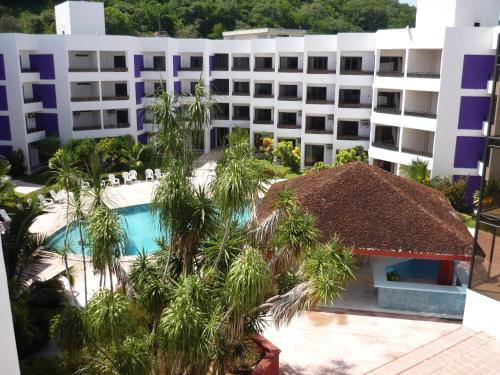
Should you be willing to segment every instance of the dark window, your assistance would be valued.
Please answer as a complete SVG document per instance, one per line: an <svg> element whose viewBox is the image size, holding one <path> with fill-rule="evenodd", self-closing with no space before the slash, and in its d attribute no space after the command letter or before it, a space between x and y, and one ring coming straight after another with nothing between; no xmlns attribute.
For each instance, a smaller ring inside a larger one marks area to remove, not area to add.
<svg viewBox="0 0 500 375"><path fill-rule="evenodd" d="M279 88L279 96L285 98L297 98L297 85L280 85Z"/></svg>
<svg viewBox="0 0 500 375"><path fill-rule="evenodd" d="M255 57L255 70L273 70L273 68L272 57Z"/></svg>
<svg viewBox="0 0 500 375"><path fill-rule="evenodd" d="M341 71L346 73L353 72L361 72L362 70L362 57L342 57L341 60Z"/></svg>
<svg viewBox="0 0 500 375"><path fill-rule="evenodd" d="M201 56L191 56L190 59L190 65L191 69L197 69L201 70L203 67L203 57Z"/></svg>
<svg viewBox="0 0 500 375"><path fill-rule="evenodd" d="M126 68L126 60L125 56L114 56L114 68Z"/></svg>
<svg viewBox="0 0 500 375"><path fill-rule="evenodd" d="M233 95L249 95L249 90L250 92L249 86L249 82L243 82L233 81Z"/></svg>
<svg viewBox="0 0 500 375"><path fill-rule="evenodd" d="M271 123L272 121L272 110L270 109L255 109L254 112L254 122L257 123Z"/></svg>
<svg viewBox="0 0 500 375"><path fill-rule="evenodd" d="M193 82L191 82L190 85L190 91L191 95L195 95L196 88L197 82L195 81Z"/></svg>
<svg viewBox="0 0 500 375"><path fill-rule="evenodd" d="M308 72L326 72L328 69L328 57L309 57L308 60Z"/></svg>
<svg viewBox="0 0 500 375"><path fill-rule="evenodd" d="M214 94L219 95L228 95L229 93L229 80L227 79L216 79L212 81L211 82L211 88Z"/></svg>
<svg viewBox="0 0 500 375"><path fill-rule="evenodd" d="M312 101L326 101L327 99L327 88L325 87L307 87L307 100Z"/></svg>
<svg viewBox="0 0 500 375"><path fill-rule="evenodd" d="M163 56L153 56L153 67L155 71L165 71L165 57Z"/></svg>
<svg viewBox="0 0 500 375"><path fill-rule="evenodd" d="M279 69L282 70L298 70L298 57L280 57L280 64Z"/></svg>
<svg viewBox="0 0 500 375"><path fill-rule="evenodd" d="M273 138L273 134L271 133L254 133L254 145L257 150L262 151L261 147L263 146L263 142L264 138Z"/></svg>
<svg viewBox="0 0 500 375"><path fill-rule="evenodd" d="M124 97L128 95L127 92L127 84L125 83L116 83L115 86L115 96L118 97Z"/></svg>
<svg viewBox="0 0 500 375"><path fill-rule="evenodd" d="M360 90L358 89L341 89L339 92L339 96L340 104L360 104Z"/></svg>
<svg viewBox="0 0 500 375"><path fill-rule="evenodd" d="M249 120L249 111L250 107L247 105L244 106L240 105L234 105L233 108L233 120Z"/></svg>
<svg viewBox="0 0 500 375"><path fill-rule="evenodd" d="M359 121L349 121L341 120L343 121L338 121L338 136L340 137L345 136L350 137L354 137L358 136Z"/></svg>
<svg viewBox="0 0 500 375"><path fill-rule="evenodd" d="M127 124L128 122L128 111L126 110L117 110L116 112L117 124Z"/></svg>
<svg viewBox="0 0 500 375"><path fill-rule="evenodd" d="M249 70L249 57L233 57L233 70L240 70L245 71Z"/></svg>
<svg viewBox="0 0 500 375"><path fill-rule="evenodd" d="M305 145L305 156L304 163L305 161L305 166L314 166L315 163L319 162L324 161L324 146L322 145Z"/></svg>
<svg viewBox="0 0 500 375"><path fill-rule="evenodd" d="M377 126L375 129L375 134L374 139L376 143L379 143L396 147L397 145L398 130L396 127L386 126Z"/></svg>
<svg viewBox="0 0 500 375"><path fill-rule="evenodd" d="M255 95L256 97L261 96L273 96L272 88L272 84L270 83L255 83Z"/></svg>
<svg viewBox="0 0 500 375"><path fill-rule="evenodd" d="M480 27L481 24L478 22L474 22L474 27Z"/></svg>
<svg viewBox="0 0 500 375"><path fill-rule="evenodd" d="M379 72L398 73L402 73L403 69L403 58L399 57L381 56L380 59L380 63Z"/></svg>
<svg viewBox="0 0 500 375"><path fill-rule="evenodd" d="M227 103L216 103L212 115L214 119L224 120L228 120L229 118L229 104Z"/></svg>
<svg viewBox="0 0 500 375"><path fill-rule="evenodd" d="M161 92L166 90L166 86L164 82L155 82L154 85L154 91L157 93L161 93Z"/></svg>
<svg viewBox="0 0 500 375"><path fill-rule="evenodd" d="M321 116L307 116L306 119L306 130L325 130L325 125L326 121L325 117Z"/></svg>
<svg viewBox="0 0 500 375"><path fill-rule="evenodd" d="M292 112L279 112L279 118L278 123L284 125L296 125L297 123L297 114Z"/></svg>
<svg viewBox="0 0 500 375"><path fill-rule="evenodd" d="M221 70L223 71L228 70L228 54L215 54L214 57L214 63L213 70Z"/></svg>
<svg viewBox="0 0 500 375"><path fill-rule="evenodd" d="M399 110L400 106L400 99L401 93L399 92L380 92L378 93L377 104L377 108L390 109Z"/></svg>

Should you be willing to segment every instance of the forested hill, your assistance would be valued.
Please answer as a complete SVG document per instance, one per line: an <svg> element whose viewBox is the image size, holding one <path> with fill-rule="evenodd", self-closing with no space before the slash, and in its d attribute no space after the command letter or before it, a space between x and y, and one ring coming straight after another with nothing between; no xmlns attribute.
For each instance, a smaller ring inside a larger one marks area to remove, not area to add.
<svg viewBox="0 0 500 375"><path fill-rule="evenodd" d="M222 31L246 28L269 27L302 28L311 33L320 33L333 34L339 32L372 31L389 28L402 28L415 23L415 8L404 4L399 4L397 0L217 0L105 0L106 29L108 34L137 35L149 35L160 29L172 36L183 37L198 37L221 38ZM53 6L63 0L0 0L0 32L47 33L55 33Z"/></svg>

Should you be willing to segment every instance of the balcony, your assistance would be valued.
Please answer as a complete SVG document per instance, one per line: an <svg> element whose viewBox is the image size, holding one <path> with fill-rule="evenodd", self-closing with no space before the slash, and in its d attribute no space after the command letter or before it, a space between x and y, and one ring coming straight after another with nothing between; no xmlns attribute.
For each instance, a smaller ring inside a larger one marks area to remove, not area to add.
<svg viewBox="0 0 500 375"><path fill-rule="evenodd" d="M408 116L435 119L437 118L437 114L436 113L428 112L413 111L405 110L404 113L404 115Z"/></svg>
<svg viewBox="0 0 500 375"><path fill-rule="evenodd" d="M115 96L103 96L102 99L104 101L124 100L129 100L129 96L127 95L122 95L118 96L114 95Z"/></svg>
<svg viewBox="0 0 500 375"><path fill-rule="evenodd" d="M277 128L284 129L300 129L301 127L301 125L293 124L282 123L278 123L277 126Z"/></svg>
<svg viewBox="0 0 500 375"><path fill-rule="evenodd" d="M377 76L384 77L403 77L404 75L405 74L401 71L378 71L377 74Z"/></svg>
<svg viewBox="0 0 500 375"><path fill-rule="evenodd" d="M229 95L229 80L225 79L217 79L210 82L210 86L213 94L216 95Z"/></svg>
<svg viewBox="0 0 500 375"><path fill-rule="evenodd" d="M294 96L280 96L282 95L278 96L278 100L281 101L302 101L302 97Z"/></svg>
<svg viewBox="0 0 500 375"><path fill-rule="evenodd" d="M106 124L104 125L104 129L113 129L124 128L128 128L130 127L130 123L128 122L122 122L120 123L112 123Z"/></svg>
<svg viewBox="0 0 500 375"><path fill-rule="evenodd" d="M340 102L338 106L340 107L338 108L366 108L371 109L371 103L354 103L344 102Z"/></svg>
<svg viewBox="0 0 500 375"><path fill-rule="evenodd" d="M25 130L27 130L27 134L32 134L40 131L44 131L46 129L42 126L37 124L37 125L33 127L29 127Z"/></svg>
<svg viewBox="0 0 500 375"><path fill-rule="evenodd" d="M438 98L439 94L436 92L425 91L407 90L406 92L406 96L404 114L408 116L431 119L437 119L437 110Z"/></svg>
<svg viewBox="0 0 500 375"><path fill-rule="evenodd" d="M338 132L337 136L337 140L356 141L365 141L369 140L370 131L369 120L339 120L337 124L337 128Z"/></svg>
<svg viewBox="0 0 500 375"><path fill-rule="evenodd" d="M272 125L274 123L272 119L254 119L253 123L256 124L268 125Z"/></svg>
<svg viewBox="0 0 500 375"><path fill-rule="evenodd" d="M24 98L24 104L28 104L42 102L41 99L33 98Z"/></svg>
<svg viewBox="0 0 500 375"><path fill-rule="evenodd" d="M435 79L439 79L440 77L440 73L427 72L408 72L407 75L407 77L412 78L422 78Z"/></svg>
<svg viewBox="0 0 500 375"><path fill-rule="evenodd" d="M229 69L229 55L227 54L215 54L213 57L213 66L211 70L214 71L228 71Z"/></svg>
<svg viewBox="0 0 500 375"><path fill-rule="evenodd" d="M98 72L97 51L68 51L68 60L69 64L68 68L68 72Z"/></svg>
<svg viewBox="0 0 500 375"><path fill-rule="evenodd" d="M374 141L373 143L372 141L372 146L375 147L384 149L392 151L398 151L398 147L394 144L389 142L379 141Z"/></svg>
<svg viewBox="0 0 500 375"><path fill-rule="evenodd" d="M438 49L411 49L408 51L408 55L407 78L415 78L438 79L440 78L440 74L442 55L442 50Z"/></svg>
<svg viewBox="0 0 500 375"><path fill-rule="evenodd" d="M401 109L392 107L388 107L381 106L374 108L374 110L375 112L388 114L399 115L401 114Z"/></svg>
<svg viewBox="0 0 500 375"><path fill-rule="evenodd" d="M262 83L255 83L254 99L255 98L274 98L274 96L272 84Z"/></svg>
<svg viewBox="0 0 500 375"><path fill-rule="evenodd" d="M275 71L275 69L273 65L273 58L271 57L255 57L255 61L254 70L256 72L271 72Z"/></svg>
<svg viewBox="0 0 500 375"><path fill-rule="evenodd" d="M229 103L216 103L212 112L212 119L215 120L229 120Z"/></svg>
<svg viewBox="0 0 500 375"><path fill-rule="evenodd" d="M412 149L410 148L402 147L402 152L414 155L426 157L431 158L433 157L433 153L431 152L419 150Z"/></svg>
<svg viewBox="0 0 500 375"><path fill-rule="evenodd" d="M234 120L245 121L249 121L250 119L250 106L246 105L233 105L233 115L232 119Z"/></svg>
<svg viewBox="0 0 500 375"><path fill-rule="evenodd" d="M81 131L96 130L100 130L101 128L101 126L100 125L92 124L83 124L81 125L75 126L73 127L73 131Z"/></svg>
<svg viewBox="0 0 500 375"><path fill-rule="evenodd" d="M164 54L157 52L155 53L147 52L143 54L144 58L144 65L141 69L142 72L161 72L166 70L166 60Z"/></svg>
<svg viewBox="0 0 500 375"><path fill-rule="evenodd" d="M71 97L71 102L86 102L95 101L99 101L99 96L89 96L87 97ZM105 100L104 98L103 100Z"/></svg>
<svg viewBox="0 0 500 375"><path fill-rule="evenodd" d="M250 71L250 64L249 57L244 57L234 56L233 58L232 71Z"/></svg>

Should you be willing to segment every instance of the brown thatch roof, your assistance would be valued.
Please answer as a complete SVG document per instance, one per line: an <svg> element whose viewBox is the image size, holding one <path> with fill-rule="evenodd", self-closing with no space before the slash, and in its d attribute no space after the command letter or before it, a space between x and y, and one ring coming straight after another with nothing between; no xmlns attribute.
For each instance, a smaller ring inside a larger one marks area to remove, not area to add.
<svg viewBox="0 0 500 375"><path fill-rule="evenodd" d="M323 242L336 233L346 245L353 247L357 252L384 255L445 258L450 257L460 259L471 257L472 252L472 238L465 226L457 216L448 200L439 192L410 180L396 176L376 167L360 162L356 162L326 170L312 172L294 179L274 184L270 189L258 208L257 212L259 220L263 220L271 213L275 194L287 184L298 196L301 209L317 217L317 228L321 230Z"/></svg>

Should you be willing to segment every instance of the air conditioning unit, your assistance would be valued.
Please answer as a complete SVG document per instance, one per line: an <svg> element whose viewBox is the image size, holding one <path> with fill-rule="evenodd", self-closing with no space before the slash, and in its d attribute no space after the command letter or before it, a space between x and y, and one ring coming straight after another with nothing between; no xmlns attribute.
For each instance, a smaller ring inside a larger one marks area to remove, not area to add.
<svg viewBox="0 0 500 375"><path fill-rule="evenodd" d="M334 115L328 115L327 117L327 121L334 121Z"/></svg>
<svg viewBox="0 0 500 375"><path fill-rule="evenodd" d="M361 127L365 128L369 128L370 126L370 120L361 120L360 123Z"/></svg>

